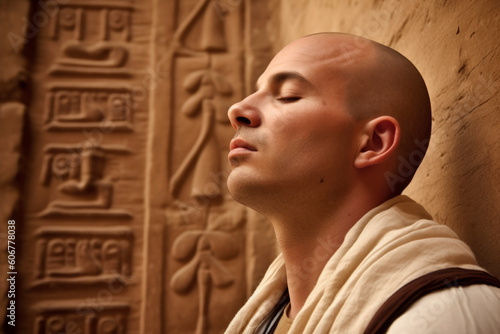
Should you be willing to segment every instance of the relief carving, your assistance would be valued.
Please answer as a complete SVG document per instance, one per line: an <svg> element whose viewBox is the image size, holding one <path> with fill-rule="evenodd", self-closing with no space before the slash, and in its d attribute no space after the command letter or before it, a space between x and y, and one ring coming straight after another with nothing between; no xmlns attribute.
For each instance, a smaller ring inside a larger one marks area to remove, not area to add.
<svg viewBox="0 0 500 334"><path fill-rule="evenodd" d="M126 317L129 313L130 305L122 303L116 303L90 305L84 301L67 301L65 302L50 302L38 304L34 307L38 315L35 321L35 334L81 333L89 334L126 334Z"/></svg>
<svg viewBox="0 0 500 334"><path fill-rule="evenodd" d="M223 17L225 13L217 10L219 6L218 2L213 0L200 0L185 21L181 23L181 24L174 34L174 47L175 51L182 55L196 55L196 51L192 49L185 47L182 42L187 33L203 14L201 21L202 27L202 32L199 45L197 49L198 50L209 52L222 52L227 51L227 44L225 36L225 29Z"/></svg>
<svg viewBox="0 0 500 334"><path fill-rule="evenodd" d="M78 40L82 40L82 26L83 24L82 19L83 13L82 8L63 7L59 9L59 10L56 16L52 22L51 29L51 39L57 40L60 34L60 30L63 30L73 32L73 39Z"/></svg>
<svg viewBox="0 0 500 334"><path fill-rule="evenodd" d="M54 65L50 67L49 72L53 74L107 75L116 76L131 75L123 68L127 61L129 54L128 42L131 36L131 13L133 9L132 4L128 1L72 1L62 4L57 14L52 20L50 35L53 40L63 41L59 55L56 59ZM87 21L96 22L99 28L97 33L85 27Z"/></svg>
<svg viewBox="0 0 500 334"><path fill-rule="evenodd" d="M192 73L185 78L183 85L185 89L193 94L183 105L180 112L187 117L194 117L198 115L202 120L201 130L198 138L179 168L172 177L170 186L174 195L176 195L181 184L181 181L194 163L194 178L192 186L191 195L194 198L200 198L205 196L210 198L214 198L220 195L221 191L220 184L210 187L210 192L206 192L207 184L213 184L213 176L220 172L221 168L219 154L219 148L217 143L214 122L217 120L215 106L212 101L219 95L231 95L233 90L229 82L219 73L209 70L201 70Z"/></svg>
<svg viewBox="0 0 500 334"><path fill-rule="evenodd" d="M55 84L50 86L49 91L46 97L44 122L47 130L71 130L98 129L103 127L112 128L113 130L126 131L132 130L132 114L131 91L130 87L124 85L120 86L108 84L95 84L67 83L65 84Z"/></svg>
<svg viewBox="0 0 500 334"><path fill-rule="evenodd" d="M119 67L123 66L128 56L128 50L122 45L118 43L114 44L115 43L98 42L91 45L83 45L73 42L67 42L62 48L63 57L56 59L56 62L62 65L78 66L85 67Z"/></svg>
<svg viewBox="0 0 500 334"><path fill-rule="evenodd" d="M242 94L241 84L244 71L241 33L242 21L240 10L234 11L225 19L219 17L222 13L214 0L176 1L176 7L179 22L174 31L169 49L163 64L170 68L171 89L169 93L172 109L169 114L168 151L167 165L168 171L169 199L166 207L165 244L170 251L168 259L162 259L164 265L163 274L170 287L162 297L163 308L161 321L166 331L198 334L223 332L232 315L247 297L245 262L246 256L244 247L246 214L229 199L224 185L227 174L225 154L232 131L227 116L228 107Z"/></svg>
<svg viewBox="0 0 500 334"><path fill-rule="evenodd" d="M131 274L131 260L132 230L125 228L112 228L92 229L76 227L69 228L44 228L37 231L37 237L35 259L35 285L54 283L86 283L107 282L118 279L128 278Z"/></svg>
<svg viewBox="0 0 500 334"><path fill-rule="evenodd" d="M181 79L183 83L182 88L191 95L184 102L180 110L180 114L193 120L198 116L201 120L201 126L199 135L181 164L172 175L170 183L170 190L174 197L178 196L181 187L188 174L192 172L193 178L191 186L191 197L200 200L206 198L215 199L221 195L221 185L213 181L212 176L218 174L222 169L219 156L220 148L217 141L216 126L215 120L227 124L226 109L221 100L232 95L234 91L233 85L227 80L226 75L215 68L213 58L218 54L225 54L228 50L224 23L215 7L215 2L208 0L201 0L175 32L173 40L173 58L184 58L189 57L198 58L207 63L205 68L191 72ZM184 41L188 32L201 19L201 36L197 46L188 46Z"/></svg>
<svg viewBox="0 0 500 334"><path fill-rule="evenodd" d="M171 278L170 285L174 291L180 294L186 293L192 289L195 284L197 284L198 292L198 317L196 329L196 334L201 334L206 332L210 297L213 287L221 288L229 286L233 283L235 278L224 266L221 260L228 260L234 258L238 253L238 245L236 241L229 233L218 231L186 231L177 238L174 243L172 249L172 257L178 261L190 261L176 272Z"/></svg>
<svg viewBox="0 0 500 334"><path fill-rule="evenodd" d="M107 154L125 154L130 153L126 147L106 145L101 146L93 145L84 145L76 146L57 144L50 144L44 150L44 158L40 178L42 185L49 186L54 179L58 180L57 193L65 199L56 199L50 202L45 210L39 214L40 217L63 216L82 216L132 218L128 212L112 208L113 182L110 178L104 176L104 167Z"/></svg>

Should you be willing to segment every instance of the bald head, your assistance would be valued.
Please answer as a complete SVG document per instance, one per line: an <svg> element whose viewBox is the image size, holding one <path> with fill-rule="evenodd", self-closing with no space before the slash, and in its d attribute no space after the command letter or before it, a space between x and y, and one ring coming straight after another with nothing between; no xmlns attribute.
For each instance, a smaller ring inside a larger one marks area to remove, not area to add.
<svg viewBox="0 0 500 334"><path fill-rule="evenodd" d="M259 211L270 215L296 211L307 202L309 207L323 203L343 203L349 198L366 199L366 203L378 203L399 193L411 179L423 155L422 145L416 143L427 143L430 131L430 103L425 85L419 73L409 61L394 50L372 41L346 34L323 33L304 37L288 45L275 56L257 82L257 90L229 109L228 116L236 131L228 156L232 171L228 178L228 188L235 199ZM409 158L415 150L420 150L419 161ZM407 162L402 174L399 167L400 160ZM284 203L288 209L275 210Z"/></svg>
<svg viewBox="0 0 500 334"><path fill-rule="evenodd" d="M429 97L423 78L413 64L397 51L376 42L360 37L347 34L333 33L320 33L301 38L286 46L280 53L286 54L293 53L298 53L323 67L325 76L330 76L331 95L344 95L344 108L356 120L367 120L385 115L393 117L398 121L401 129L401 136L398 151L399 158L397 162L410 161L414 173L420 162L410 158L411 154L418 151L421 158L425 152L422 143L428 144L431 130L431 109ZM393 172L401 182L393 188L393 192L400 193L411 180L413 173L397 174L399 165L395 165ZM279 53L276 60L280 60Z"/></svg>

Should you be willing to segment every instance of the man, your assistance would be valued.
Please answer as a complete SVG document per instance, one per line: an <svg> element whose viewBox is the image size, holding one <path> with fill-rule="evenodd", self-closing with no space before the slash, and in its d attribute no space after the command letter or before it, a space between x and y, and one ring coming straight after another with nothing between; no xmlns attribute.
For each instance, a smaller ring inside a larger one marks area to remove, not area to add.
<svg viewBox="0 0 500 334"><path fill-rule="evenodd" d="M389 333L500 333L500 290L492 286L500 283L478 266L471 250L446 227L435 223L424 209L407 197L399 194L409 182L422 158L430 136L431 119L429 98L425 84L416 68L399 53L378 43L346 34L322 33L299 39L279 52L259 79L254 93L230 108L228 114L236 134L230 145L229 160L232 170L227 181L229 191L237 201L265 215L272 224L282 252L270 267L258 288L231 323L226 333L358 333L385 332L390 325Z"/></svg>

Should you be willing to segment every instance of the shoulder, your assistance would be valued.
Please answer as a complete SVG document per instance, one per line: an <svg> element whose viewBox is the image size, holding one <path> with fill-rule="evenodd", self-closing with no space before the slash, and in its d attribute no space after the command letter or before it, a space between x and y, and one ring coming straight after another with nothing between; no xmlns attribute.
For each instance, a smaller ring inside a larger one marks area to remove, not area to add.
<svg viewBox="0 0 500 334"><path fill-rule="evenodd" d="M500 333L500 288L478 284L465 287L454 287L430 293L416 301L405 313L395 320L386 334L440 333L473 334L491 334Z"/></svg>

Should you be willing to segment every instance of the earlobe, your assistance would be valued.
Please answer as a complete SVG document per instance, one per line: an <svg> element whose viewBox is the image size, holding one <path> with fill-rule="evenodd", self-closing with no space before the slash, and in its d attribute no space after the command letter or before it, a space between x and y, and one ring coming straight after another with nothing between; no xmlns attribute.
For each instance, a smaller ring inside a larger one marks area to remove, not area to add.
<svg viewBox="0 0 500 334"><path fill-rule="evenodd" d="M399 143L400 137L400 126L396 119L390 116L381 116L370 121L365 124L364 130L358 152L354 162L355 167L359 169L384 163L388 159L395 153Z"/></svg>

